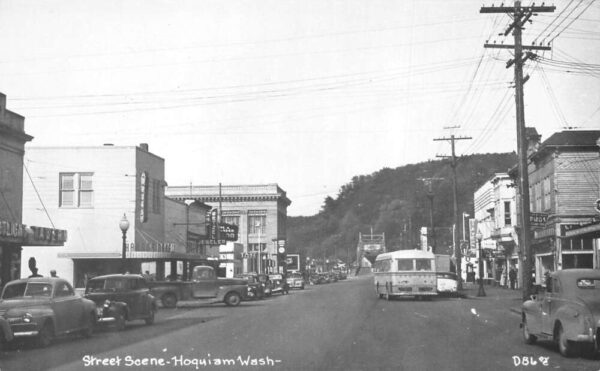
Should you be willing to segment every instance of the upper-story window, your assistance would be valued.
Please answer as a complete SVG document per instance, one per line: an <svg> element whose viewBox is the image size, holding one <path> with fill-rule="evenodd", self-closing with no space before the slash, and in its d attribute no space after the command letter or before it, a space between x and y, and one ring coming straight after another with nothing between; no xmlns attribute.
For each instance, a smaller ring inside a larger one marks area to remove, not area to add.
<svg viewBox="0 0 600 371"><path fill-rule="evenodd" d="M506 226L510 226L512 225L511 210L511 202L509 201L505 201L504 204L504 225Z"/></svg>
<svg viewBox="0 0 600 371"><path fill-rule="evenodd" d="M265 234L266 230L266 211L260 210L248 210L248 230L249 234Z"/></svg>
<svg viewBox="0 0 600 371"><path fill-rule="evenodd" d="M228 224L239 226L240 224L240 216L238 215L223 215L222 218L223 223Z"/></svg>
<svg viewBox="0 0 600 371"><path fill-rule="evenodd" d="M93 187L93 173L62 173L58 176L60 177L59 206L62 207L92 207L93 205L94 192Z"/></svg>
<svg viewBox="0 0 600 371"><path fill-rule="evenodd" d="M543 181L543 199L544 209L541 211L546 211L551 210L551 197L552 191L550 177L546 177Z"/></svg>

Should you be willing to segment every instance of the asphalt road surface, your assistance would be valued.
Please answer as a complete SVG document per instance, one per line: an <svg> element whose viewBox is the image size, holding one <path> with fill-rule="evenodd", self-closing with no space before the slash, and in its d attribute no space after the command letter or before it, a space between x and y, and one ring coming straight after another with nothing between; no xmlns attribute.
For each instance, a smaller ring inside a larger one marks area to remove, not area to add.
<svg viewBox="0 0 600 371"><path fill-rule="evenodd" d="M263 301L243 302L239 307L231 308L220 305L198 305L188 308L160 310L154 325L148 326L141 321L131 323L124 332L101 329L90 339L72 337L58 340L48 348L40 349L25 345L0 353L0 370L194 370L198 369L223 370L269 369L276 370L551 370L600 370L600 360L580 358L563 359L551 343L528 345L522 343L519 327L519 315L508 310L513 303L501 298L437 298L431 301L401 300L384 301L375 296L370 275L324 285L309 286L304 290L293 291L287 296L274 296Z"/></svg>

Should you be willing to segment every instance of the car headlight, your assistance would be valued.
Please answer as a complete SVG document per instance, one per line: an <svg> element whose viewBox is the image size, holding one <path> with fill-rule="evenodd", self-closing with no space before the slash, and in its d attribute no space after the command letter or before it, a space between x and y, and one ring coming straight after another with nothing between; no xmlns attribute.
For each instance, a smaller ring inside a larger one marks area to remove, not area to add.
<svg viewBox="0 0 600 371"><path fill-rule="evenodd" d="M33 318L32 314L27 312L27 313L24 314L22 318L23 322L28 323L30 323L33 319Z"/></svg>
<svg viewBox="0 0 600 371"><path fill-rule="evenodd" d="M104 303L103 306L106 308L110 307L111 303L111 301L107 299Z"/></svg>

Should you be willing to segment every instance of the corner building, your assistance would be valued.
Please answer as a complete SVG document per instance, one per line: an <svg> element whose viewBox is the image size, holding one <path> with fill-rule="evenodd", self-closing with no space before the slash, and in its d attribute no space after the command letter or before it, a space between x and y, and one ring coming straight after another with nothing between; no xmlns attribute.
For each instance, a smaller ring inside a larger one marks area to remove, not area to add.
<svg viewBox="0 0 600 371"><path fill-rule="evenodd" d="M277 260L277 243L284 243L286 234L287 207L292 203L287 196L285 191L276 184L258 185L190 186L168 186L165 192L167 197L182 201L192 200L206 204L218 209L221 204L222 222L238 226L238 238L235 242L243 245L242 254L242 262L243 272L273 273L278 271Z"/></svg>

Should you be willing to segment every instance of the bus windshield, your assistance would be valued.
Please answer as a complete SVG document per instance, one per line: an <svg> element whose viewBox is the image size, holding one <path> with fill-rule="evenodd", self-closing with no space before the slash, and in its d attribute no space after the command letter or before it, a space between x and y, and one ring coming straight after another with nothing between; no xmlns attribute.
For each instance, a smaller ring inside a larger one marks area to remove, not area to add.
<svg viewBox="0 0 600 371"><path fill-rule="evenodd" d="M431 271L432 269L431 259L416 259L415 265L417 271Z"/></svg>
<svg viewBox="0 0 600 371"><path fill-rule="evenodd" d="M413 259L397 259L398 265L398 271L412 271L413 269Z"/></svg>

